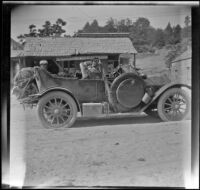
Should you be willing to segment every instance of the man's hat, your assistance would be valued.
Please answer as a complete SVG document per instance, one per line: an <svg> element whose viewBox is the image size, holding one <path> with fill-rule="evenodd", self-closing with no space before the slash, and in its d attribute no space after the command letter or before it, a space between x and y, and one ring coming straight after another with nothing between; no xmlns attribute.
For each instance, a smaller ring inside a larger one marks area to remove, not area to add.
<svg viewBox="0 0 200 190"><path fill-rule="evenodd" d="M49 63L45 60L41 60L40 63L40 65L45 65Z"/></svg>

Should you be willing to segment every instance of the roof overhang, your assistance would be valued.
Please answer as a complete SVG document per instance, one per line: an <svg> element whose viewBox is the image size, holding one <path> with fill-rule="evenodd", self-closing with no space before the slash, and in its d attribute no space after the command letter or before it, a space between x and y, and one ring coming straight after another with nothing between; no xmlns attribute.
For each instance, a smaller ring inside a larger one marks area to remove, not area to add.
<svg viewBox="0 0 200 190"><path fill-rule="evenodd" d="M106 55L89 55L91 56L86 55L84 56L74 56L59 58L57 58L56 61L77 61L90 60L96 58L98 58L102 60L108 59L108 56Z"/></svg>
<svg viewBox="0 0 200 190"><path fill-rule="evenodd" d="M11 58L19 58L23 56L23 50L11 50L10 55Z"/></svg>
<svg viewBox="0 0 200 190"><path fill-rule="evenodd" d="M133 58L134 57L136 53L123 53L119 55L119 58Z"/></svg>

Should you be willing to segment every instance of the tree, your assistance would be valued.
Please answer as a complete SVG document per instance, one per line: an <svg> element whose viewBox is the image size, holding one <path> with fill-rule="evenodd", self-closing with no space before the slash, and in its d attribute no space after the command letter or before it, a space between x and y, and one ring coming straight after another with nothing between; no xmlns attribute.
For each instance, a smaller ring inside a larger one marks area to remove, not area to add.
<svg viewBox="0 0 200 190"><path fill-rule="evenodd" d="M189 26L191 21L190 22L190 18L191 17L187 16L185 18L184 24L185 22L185 27L188 27Z"/></svg>
<svg viewBox="0 0 200 190"><path fill-rule="evenodd" d="M175 44L173 47L168 53L165 57L165 63L168 68L170 68L173 60L180 55L185 51L187 50L187 47L183 46L183 44L182 44L178 43L180 44Z"/></svg>
<svg viewBox="0 0 200 190"><path fill-rule="evenodd" d="M173 31L170 23L169 21L168 24L165 29L165 33L169 35L172 35Z"/></svg>
<svg viewBox="0 0 200 190"><path fill-rule="evenodd" d="M66 22L59 18L58 20L57 18L56 24L53 25L52 30L53 28L52 34L55 36L60 36L64 33L67 32L63 29L61 28L66 25Z"/></svg>
<svg viewBox="0 0 200 190"><path fill-rule="evenodd" d="M30 24L32 25L29 25L29 33L27 34L22 35L22 34L18 36L17 37L22 44L24 42L24 38L27 37L37 37L38 35L36 27L34 24Z"/></svg>
<svg viewBox="0 0 200 190"><path fill-rule="evenodd" d="M50 21L46 21L45 24L44 24L42 29L38 29L39 33L38 36L43 37L52 36L53 32L52 27Z"/></svg>
<svg viewBox="0 0 200 190"><path fill-rule="evenodd" d="M176 44L181 42L181 27L179 24L177 25L173 28L173 43Z"/></svg>
<svg viewBox="0 0 200 190"><path fill-rule="evenodd" d="M171 26L170 22L169 22L164 31L165 37L165 43L167 44L171 44L172 43L173 31L172 27Z"/></svg>
<svg viewBox="0 0 200 190"><path fill-rule="evenodd" d="M33 24L29 25L29 33L27 34L22 34L17 37L20 41L21 42L23 42L24 38L27 37L43 37L56 36L60 36L64 33L66 32L62 27L66 25L66 22L64 21L60 18L59 17L56 21L56 23L52 25L50 21L45 21L44 26L43 24L42 28L37 30L35 25Z"/></svg>
<svg viewBox="0 0 200 190"><path fill-rule="evenodd" d="M130 27L130 21L131 20L123 19L119 21L117 25L117 31L120 32L128 32Z"/></svg>
<svg viewBox="0 0 200 190"><path fill-rule="evenodd" d="M113 32L117 32L115 21L113 18L109 18L106 23L107 24L103 27L102 31L105 32L111 32L112 33Z"/></svg>
<svg viewBox="0 0 200 190"><path fill-rule="evenodd" d="M155 28L150 26L147 31L147 43L151 45L152 47L154 43L155 43L156 39L156 29Z"/></svg>
<svg viewBox="0 0 200 190"><path fill-rule="evenodd" d="M21 34L22 35L17 36L17 38L18 38L20 43L23 44L25 36Z"/></svg>
<svg viewBox="0 0 200 190"><path fill-rule="evenodd" d="M156 32L156 37L155 41L153 45L159 47L157 48L162 48L165 44L165 37L164 33L162 29L157 29Z"/></svg>
<svg viewBox="0 0 200 190"><path fill-rule="evenodd" d="M132 21L128 18L126 18L125 23L126 26L129 27L132 25Z"/></svg>
<svg viewBox="0 0 200 190"><path fill-rule="evenodd" d="M147 44L148 44L148 31L150 28L150 21L148 19L141 17L139 17L136 21L136 22L132 24L129 30L131 34L130 35L131 39L132 39L134 44L142 45Z"/></svg>
<svg viewBox="0 0 200 190"><path fill-rule="evenodd" d="M82 31L87 33L88 32L90 31L90 25L88 21L83 28L83 30Z"/></svg>
<svg viewBox="0 0 200 190"><path fill-rule="evenodd" d="M99 32L99 28L98 21L95 19L94 19L90 26L90 32Z"/></svg>
<svg viewBox="0 0 200 190"><path fill-rule="evenodd" d="M28 34L32 37L36 37L38 34L37 33L36 26L34 24L30 24L32 25L29 25L30 34Z"/></svg>
<svg viewBox="0 0 200 190"><path fill-rule="evenodd" d="M191 38L191 23L190 25L191 21L189 16L186 16L185 19L184 24L185 22L185 26L182 30L182 38Z"/></svg>
<svg viewBox="0 0 200 190"><path fill-rule="evenodd" d="M136 20L135 25L137 29L142 31L143 30L147 29L150 25L150 21L146 18L140 17Z"/></svg>

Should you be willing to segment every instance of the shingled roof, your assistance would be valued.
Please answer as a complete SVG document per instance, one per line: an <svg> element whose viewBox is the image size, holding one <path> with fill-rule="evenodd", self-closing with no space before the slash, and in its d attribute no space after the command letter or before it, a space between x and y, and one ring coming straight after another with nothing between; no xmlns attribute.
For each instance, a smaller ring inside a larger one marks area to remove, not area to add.
<svg viewBox="0 0 200 190"><path fill-rule="evenodd" d="M172 61L173 62L171 63L180 61L190 59L192 58L192 51L190 47L189 49L188 49L183 53L176 58L176 59Z"/></svg>
<svg viewBox="0 0 200 190"><path fill-rule="evenodd" d="M14 39L11 38L10 42L11 44L11 49L14 50L23 50L23 45L22 45L14 40Z"/></svg>
<svg viewBox="0 0 200 190"><path fill-rule="evenodd" d="M12 50L11 48L10 57L13 58L17 58L23 56L23 50Z"/></svg>
<svg viewBox="0 0 200 190"><path fill-rule="evenodd" d="M79 38L53 37L44 37L42 38L26 38L26 42L24 48L24 56L53 56L51 57L58 56L68 56L80 54L108 54L117 53L115 54L122 53L137 53L137 52L133 46L131 40L128 38L83 38L77 37Z"/></svg>

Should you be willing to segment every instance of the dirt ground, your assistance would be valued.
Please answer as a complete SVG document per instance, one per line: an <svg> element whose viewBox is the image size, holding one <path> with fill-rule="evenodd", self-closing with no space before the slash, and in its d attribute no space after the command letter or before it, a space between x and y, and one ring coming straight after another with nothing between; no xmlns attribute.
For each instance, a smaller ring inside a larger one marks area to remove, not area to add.
<svg viewBox="0 0 200 190"><path fill-rule="evenodd" d="M36 109L27 109L24 111L22 106L12 96L11 103L10 132L10 182L11 186L92 186L143 186L186 187L187 185L190 173L191 151L191 120L179 122L162 122L158 119L143 115L131 117L104 119L77 120L72 128L60 130L44 129L38 121L36 115Z"/></svg>

